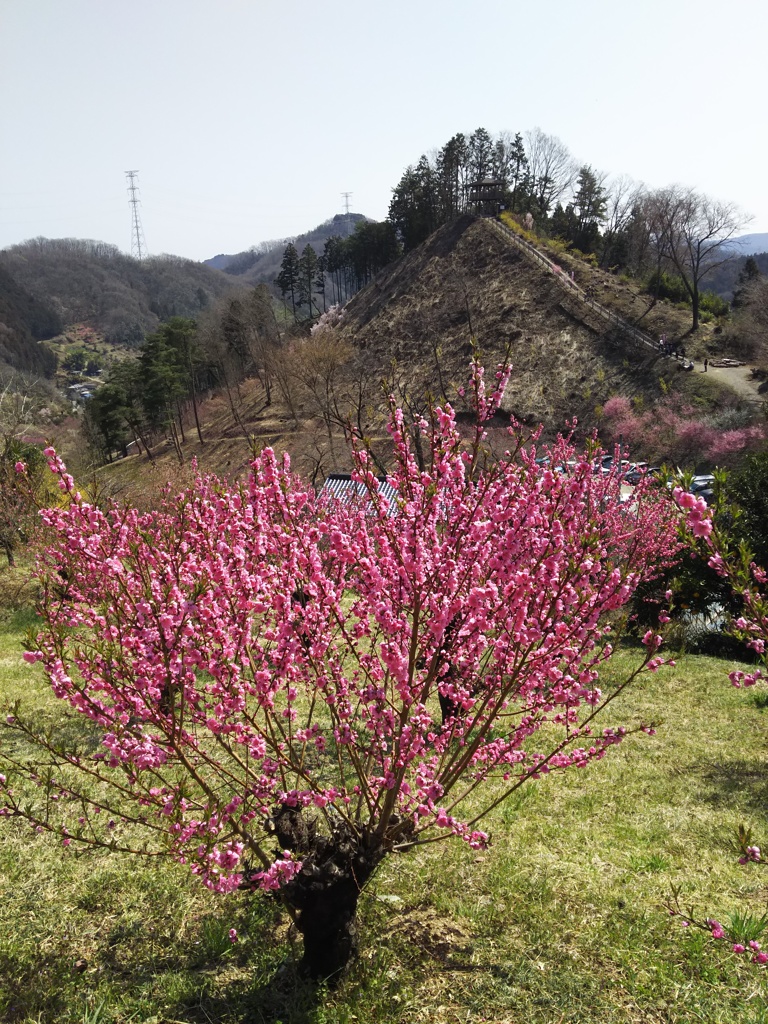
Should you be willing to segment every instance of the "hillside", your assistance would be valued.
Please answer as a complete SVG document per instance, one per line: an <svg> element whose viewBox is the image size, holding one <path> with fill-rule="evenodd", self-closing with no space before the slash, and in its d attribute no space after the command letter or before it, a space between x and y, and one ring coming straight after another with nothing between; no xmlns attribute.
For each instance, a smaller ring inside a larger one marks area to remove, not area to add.
<svg viewBox="0 0 768 1024"><path fill-rule="evenodd" d="M709 273L703 279L703 286L731 302L740 284L740 276L744 273L748 255L736 256ZM763 252L753 254L752 259L760 272L763 276L768 275L768 252Z"/></svg>
<svg viewBox="0 0 768 1024"><path fill-rule="evenodd" d="M52 351L46 346L38 343L56 335L62 328L62 321L55 311L47 304L39 300L17 283L0 264L0 363L19 371L49 376L54 372L56 361Z"/></svg>
<svg viewBox="0 0 768 1024"><path fill-rule="evenodd" d="M163 320L178 315L194 317L222 296L240 286L238 280L196 262L172 256L158 256L139 261L122 253L114 246L86 240L40 238L0 251L0 268L18 288L53 310L56 318L65 324L86 323L112 344L136 345ZM25 320L29 331L33 331L31 323Z"/></svg>
<svg viewBox="0 0 768 1024"><path fill-rule="evenodd" d="M734 238L732 243L739 253L745 256L763 253L768 253L768 233L753 233Z"/></svg>
<svg viewBox="0 0 768 1024"><path fill-rule="evenodd" d="M356 224L367 219L363 214L350 213L348 217L344 214L338 214L309 231L294 238L265 242L246 251L235 255L218 255L203 262L208 266L222 270L226 274L238 277L250 285L265 283L271 286L277 277L285 248L288 242L292 242L299 253L309 244L313 247L318 255L322 254L326 241L335 236L345 238L353 232Z"/></svg>
<svg viewBox="0 0 768 1024"><path fill-rule="evenodd" d="M733 412L740 407L747 418L753 414L757 385L725 369L703 373L702 357L715 349L721 337L711 325L703 325L695 338L689 337L690 313L664 302L654 304L627 281L559 255L566 272L573 268L577 285L599 297L600 303L637 320L649 335L686 343L688 354L697 358L696 372L684 372L677 361L659 356L653 348L637 344L557 283L554 275L504 240L489 221L465 217L435 232L424 244L383 271L346 306L341 326L329 334L285 338L260 374L271 375L271 400L267 399L262 380L254 378L199 403L204 445L198 443L191 421L184 446L185 458L196 456L202 468L230 476L243 472L253 448L268 445L290 453L295 470L318 483L330 472L349 469L340 423L350 416L384 460L388 447L383 426L385 388L413 411L424 410L426 393L438 399L444 394L462 410L457 388L466 383L472 336L479 343L484 364L491 368L509 345L513 369L503 408L528 425L543 423L549 439L577 416L582 439L601 421L603 403L616 395L632 399L634 407L650 409L661 399L703 410ZM107 469L113 485L147 497L150 477L160 482L181 472L169 441L155 450L152 474L144 455L120 459ZM506 444L507 417L497 417L500 441Z"/></svg>
<svg viewBox="0 0 768 1024"><path fill-rule="evenodd" d="M688 393L700 386L699 375L686 374L650 349L637 346L556 284L555 277L504 241L486 220L464 217L440 229L427 242L378 275L374 283L351 299L345 311L343 336L366 354L372 371L386 376L393 358L411 380L421 376L437 395L444 389L450 396L465 376L472 336L479 343L486 365L500 358L508 344L514 369L505 398L505 408L524 423L544 423L549 434L563 428L574 415L588 428L596 423L596 409L615 393L652 402L672 387ZM683 338L689 326L689 315L663 302L654 306L629 283L560 255L559 259L567 273L572 269L581 288L590 288L600 302L637 322L652 336L666 335L673 342ZM696 343L688 342L691 356L704 351L709 332L704 329Z"/></svg>

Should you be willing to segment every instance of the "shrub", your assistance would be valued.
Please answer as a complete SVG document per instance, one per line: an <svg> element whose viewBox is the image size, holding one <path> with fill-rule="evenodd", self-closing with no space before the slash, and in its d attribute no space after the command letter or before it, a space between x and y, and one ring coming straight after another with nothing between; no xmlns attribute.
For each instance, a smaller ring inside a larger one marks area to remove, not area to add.
<svg viewBox="0 0 768 1024"><path fill-rule="evenodd" d="M688 305L690 301L688 293L681 278L663 271L653 271L645 281L644 290L648 293L656 296L661 299L665 299L673 303Z"/></svg>
<svg viewBox="0 0 768 1024"><path fill-rule="evenodd" d="M705 312L716 318L727 316L730 311L729 303L713 292L705 291L700 294L699 302L700 304L700 311Z"/></svg>

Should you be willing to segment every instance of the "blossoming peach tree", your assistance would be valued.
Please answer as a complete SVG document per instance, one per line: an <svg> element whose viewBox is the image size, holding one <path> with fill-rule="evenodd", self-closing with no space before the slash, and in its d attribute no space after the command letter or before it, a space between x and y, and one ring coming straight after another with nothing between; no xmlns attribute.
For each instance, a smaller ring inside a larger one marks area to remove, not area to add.
<svg viewBox="0 0 768 1024"><path fill-rule="evenodd" d="M83 499L54 450L46 452L70 504L43 514L56 539L40 568L42 626L25 658L41 663L55 695L92 723L90 740L67 747L16 706L8 721L14 744L3 744L2 815L20 817L72 844L104 846L138 855L173 857L219 893L243 887L272 891L283 900L304 940L303 967L314 978L340 973L355 951L357 899L384 859L452 838L482 849L490 840L482 826L492 810L519 787L548 773L582 769L643 724L597 729L595 718L638 673L657 669L659 638L649 631L644 656L622 684L602 692L598 672L612 653L611 634L637 587L670 562L677 547L672 504L641 484L630 503L621 504L619 477L593 473L590 453L578 457L565 439L553 447L549 469L535 464L536 446L510 427L508 452L491 459L485 434L507 380L501 369L488 392L477 366L469 389L477 425L462 434L449 404L417 424L429 468L421 470L412 447L412 427L393 403L390 419L393 500L386 500L362 446L352 451L361 499L321 501L267 448L253 461L248 482L230 486L208 475L149 514L116 507L104 513Z"/></svg>

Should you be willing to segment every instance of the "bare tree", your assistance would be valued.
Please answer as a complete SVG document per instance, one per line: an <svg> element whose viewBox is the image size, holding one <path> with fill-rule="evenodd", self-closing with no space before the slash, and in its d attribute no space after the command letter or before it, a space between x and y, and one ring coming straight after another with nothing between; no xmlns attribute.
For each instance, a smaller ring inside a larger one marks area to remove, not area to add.
<svg viewBox="0 0 768 1024"><path fill-rule="evenodd" d="M621 175L609 180L606 187L607 192L601 251L601 265L606 266L617 261L629 264L632 258L633 240L633 220L638 216L645 193L645 187L627 175Z"/></svg>
<svg viewBox="0 0 768 1024"><path fill-rule="evenodd" d="M529 172L531 177L531 190L542 214L547 215L549 211L572 187L578 174L578 167L564 143L555 136L547 135L538 127L526 132L526 148Z"/></svg>
<svg viewBox="0 0 768 1024"><path fill-rule="evenodd" d="M339 440L338 427L344 424L346 417L339 404L345 365L351 360L352 352L349 346L331 331L321 331L299 343L292 349L292 367L294 380L300 385L306 411L322 418L327 432L329 452L332 460L335 456L335 442Z"/></svg>
<svg viewBox="0 0 768 1024"><path fill-rule="evenodd" d="M700 285L702 277L708 272L739 255L738 251L727 244L750 218L731 203L720 202L689 188L674 185L651 194L647 206L651 227L651 232L661 265L666 265L679 275L690 298L692 307L692 331L699 327Z"/></svg>

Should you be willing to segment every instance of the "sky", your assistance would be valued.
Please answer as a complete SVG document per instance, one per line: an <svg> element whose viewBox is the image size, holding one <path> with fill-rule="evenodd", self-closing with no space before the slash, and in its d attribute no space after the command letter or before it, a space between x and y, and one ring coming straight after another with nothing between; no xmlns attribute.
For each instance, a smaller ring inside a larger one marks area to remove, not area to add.
<svg viewBox="0 0 768 1024"><path fill-rule="evenodd" d="M0 0L0 249L36 236L92 238L131 252L132 216L125 171L136 169L144 240L150 254L170 253L196 260L242 251L262 241L298 235L343 211L347 191L352 212L383 220L402 171L458 133L540 130L560 138L577 161L612 175L626 174L652 188L679 183L736 205L753 218L739 233L768 232L768 136L764 91L768 36L768 4L761 0L645 0L644 4L615 0L477 0L23 0Z"/></svg>

